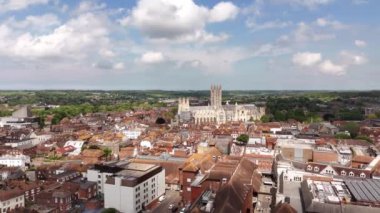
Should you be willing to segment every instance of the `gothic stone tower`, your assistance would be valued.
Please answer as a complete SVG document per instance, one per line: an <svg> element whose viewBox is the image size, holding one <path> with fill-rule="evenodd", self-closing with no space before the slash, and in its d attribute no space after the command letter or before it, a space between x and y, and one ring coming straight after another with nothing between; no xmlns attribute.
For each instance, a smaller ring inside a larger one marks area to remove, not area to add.
<svg viewBox="0 0 380 213"><path fill-rule="evenodd" d="M211 106L216 109L222 107L222 90L221 85L212 85L210 91Z"/></svg>
<svg viewBox="0 0 380 213"><path fill-rule="evenodd" d="M190 109L189 98L179 98L178 103L178 114L182 113L180 112L185 112L190 111Z"/></svg>

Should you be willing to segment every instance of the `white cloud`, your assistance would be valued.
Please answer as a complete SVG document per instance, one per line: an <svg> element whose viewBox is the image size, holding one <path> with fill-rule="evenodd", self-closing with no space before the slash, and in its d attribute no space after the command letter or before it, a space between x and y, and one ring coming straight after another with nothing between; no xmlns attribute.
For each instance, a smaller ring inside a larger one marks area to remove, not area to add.
<svg viewBox="0 0 380 213"><path fill-rule="evenodd" d="M316 41L328 40L336 38L335 37L335 35L331 33L327 32L314 28L314 27L303 22L299 23L297 28L294 33L295 40L299 42Z"/></svg>
<svg viewBox="0 0 380 213"><path fill-rule="evenodd" d="M367 43L365 41L361 40L355 40L354 43L357 47L366 47L367 45Z"/></svg>
<svg viewBox="0 0 380 213"><path fill-rule="evenodd" d="M298 53L293 56L292 61L295 65L312 70L315 70L322 73L327 74L340 76L346 74L346 70L353 65L361 65L367 63L368 59L364 55L356 54L349 52L345 51L341 51L339 55L340 57L338 61L334 63L330 59L326 59L322 61L322 53L314 53L308 52Z"/></svg>
<svg viewBox="0 0 380 213"><path fill-rule="evenodd" d="M256 23L256 21L252 19L247 19L246 22L246 26L253 32L264 30L273 29L278 29L285 28L291 25L293 24L289 21L286 21L286 22L278 20L265 22L260 24Z"/></svg>
<svg viewBox="0 0 380 213"><path fill-rule="evenodd" d="M340 55L342 59L342 62L347 65L360 65L364 64L368 62L368 60L364 55L360 54L355 54L351 52L346 51L342 51L341 50Z"/></svg>
<svg viewBox="0 0 380 213"><path fill-rule="evenodd" d="M109 58L114 57L117 55L111 50L107 49L102 49L99 51L99 55L103 56L104 57L111 57Z"/></svg>
<svg viewBox="0 0 380 213"><path fill-rule="evenodd" d="M211 22L222 22L230 19L234 19L237 15L239 11L239 8L232 3L230 2L221 2L216 5L210 10L209 19L208 21Z"/></svg>
<svg viewBox="0 0 380 213"><path fill-rule="evenodd" d="M313 9L323 5L327 5L333 2L335 0L273 0L274 2L281 3L285 3L289 4L293 6L301 6L306 7L310 9Z"/></svg>
<svg viewBox="0 0 380 213"><path fill-rule="evenodd" d="M196 68L206 73L224 73L228 72L233 71L234 67L233 67L236 62L252 57L252 52L245 49L239 48L231 48L211 47L209 48L173 48L165 50L165 56L167 56L168 60L177 63L181 67L188 66L192 68Z"/></svg>
<svg viewBox="0 0 380 213"><path fill-rule="evenodd" d="M113 66L113 69L117 70L121 70L125 69L125 67L124 63L120 62L117 63L116 62Z"/></svg>
<svg viewBox="0 0 380 213"><path fill-rule="evenodd" d="M242 12L245 16L246 15L261 16L262 14L262 9L264 5L264 0L256 0L251 3L251 4L246 7L242 8Z"/></svg>
<svg viewBox="0 0 380 213"><path fill-rule="evenodd" d="M91 1L81 1L79 5L75 12L79 14L82 13L92 11L102 10L102 9L106 8L106 4L104 3L99 3L99 4L95 2Z"/></svg>
<svg viewBox="0 0 380 213"><path fill-rule="evenodd" d="M109 43L109 37L108 39L109 30L107 24L106 18L89 13L87 13L79 16L54 29L53 32L47 34L35 36L28 32L19 35L12 31L6 25L0 32L0 40L4 41L0 47L0 55L14 56L28 58L30 59L48 57L65 57L79 60L95 50L100 49L106 49ZM3 31L6 33L1 33Z"/></svg>
<svg viewBox="0 0 380 213"><path fill-rule="evenodd" d="M59 25L60 24L60 20L59 19L56 15L50 13L38 16L28 16L23 20L18 21L13 17L7 20L5 23L13 28L26 29L30 29L28 30L34 29L39 30L43 30L46 28Z"/></svg>
<svg viewBox="0 0 380 213"><path fill-rule="evenodd" d="M215 35L206 31L205 28L208 22L218 22L233 18L236 16L237 10L232 3L223 2L218 4L211 11L207 8L196 4L191 0L157 0L153 1L149 0L140 0L135 8L132 9L129 16L125 17L119 21L124 26L134 26L143 34L152 40L182 42L212 42L224 40L229 37L224 34ZM223 14L220 11L221 9L226 9Z"/></svg>
<svg viewBox="0 0 380 213"><path fill-rule="evenodd" d="M330 27L337 30L342 29L347 29L345 28L349 27L336 20L332 20L327 18L319 18L314 22L318 25L316 26L323 27Z"/></svg>
<svg viewBox="0 0 380 213"><path fill-rule="evenodd" d="M46 4L50 1L48 0L1 0L0 3L0 13L3 12L14 11L21 10L33 5L44 4Z"/></svg>
<svg viewBox="0 0 380 213"><path fill-rule="evenodd" d="M304 52L300 52L302 53L295 53L297 54L293 55L292 62L297 65L302 66L304 66L309 67L314 65L322 60L322 57L320 53Z"/></svg>
<svg viewBox="0 0 380 213"><path fill-rule="evenodd" d="M139 61L146 64L151 64L160 63L164 61L165 60L164 56L161 52L157 52L149 51L151 52L147 52L142 55Z"/></svg>
<svg viewBox="0 0 380 213"><path fill-rule="evenodd" d="M322 73L334 75L344 75L346 73L345 70L345 66L337 64L335 64L329 60L326 60L319 64L319 68Z"/></svg>

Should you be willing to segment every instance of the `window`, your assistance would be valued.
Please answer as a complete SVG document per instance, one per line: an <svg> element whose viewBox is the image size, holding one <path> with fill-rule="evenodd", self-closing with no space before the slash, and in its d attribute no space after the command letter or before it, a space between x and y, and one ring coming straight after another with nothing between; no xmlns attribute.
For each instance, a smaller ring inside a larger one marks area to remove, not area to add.
<svg viewBox="0 0 380 213"><path fill-rule="evenodd" d="M314 172L319 172L319 167L315 166L314 168Z"/></svg>
<svg viewBox="0 0 380 213"><path fill-rule="evenodd" d="M187 178L187 182L190 183L191 182L191 178Z"/></svg>
<svg viewBox="0 0 380 213"><path fill-rule="evenodd" d="M346 172L343 170L342 169L341 174L342 176L346 176Z"/></svg>
<svg viewBox="0 0 380 213"><path fill-rule="evenodd" d="M191 187L187 187L187 191L190 192L191 191Z"/></svg>
<svg viewBox="0 0 380 213"><path fill-rule="evenodd" d="M310 165L308 165L307 168L308 171L311 171L312 170L312 166Z"/></svg>
<svg viewBox="0 0 380 213"><path fill-rule="evenodd" d="M363 173L361 173L360 176L361 178L365 178L367 176Z"/></svg>
<svg viewBox="0 0 380 213"><path fill-rule="evenodd" d="M349 176L353 177L354 175L355 174L351 171L349 174Z"/></svg>

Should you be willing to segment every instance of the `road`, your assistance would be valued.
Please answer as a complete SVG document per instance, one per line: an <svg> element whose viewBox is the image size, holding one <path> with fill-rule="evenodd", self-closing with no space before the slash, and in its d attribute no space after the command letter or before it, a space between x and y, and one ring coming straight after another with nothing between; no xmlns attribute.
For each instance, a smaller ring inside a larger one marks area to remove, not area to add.
<svg viewBox="0 0 380 213"><path fill-rule="evenodd" d="M166 193L165 198L166 196L165 200L158 204L158 206L151 210L153 211L150 212L155 213L168 213L172 211L168 209L168 208L170 204L174 204L177 206L181 199L180 192L178 191L167 190ZM177 212L181 209L179 207Z"/></svg>

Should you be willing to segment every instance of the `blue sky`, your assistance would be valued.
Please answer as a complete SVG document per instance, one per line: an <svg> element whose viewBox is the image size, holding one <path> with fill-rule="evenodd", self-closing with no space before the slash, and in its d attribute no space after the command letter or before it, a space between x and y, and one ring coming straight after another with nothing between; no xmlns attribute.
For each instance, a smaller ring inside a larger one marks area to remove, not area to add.
<svg viewBox="0 0 380 213"><path fill-rule="evenodd" d="M250 0L223 1L211 0L206 1L194 0L120 0L116 1L94 0L0 0L0 89L163 89L168 90L207 89L212 82L222 84L225 89L270 90L357 90L380 89L379 51L380 19L380 2L375 0Z"/></svg>

